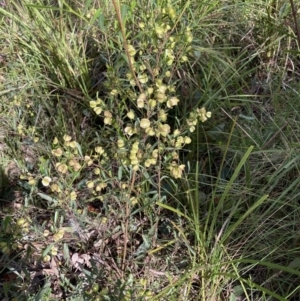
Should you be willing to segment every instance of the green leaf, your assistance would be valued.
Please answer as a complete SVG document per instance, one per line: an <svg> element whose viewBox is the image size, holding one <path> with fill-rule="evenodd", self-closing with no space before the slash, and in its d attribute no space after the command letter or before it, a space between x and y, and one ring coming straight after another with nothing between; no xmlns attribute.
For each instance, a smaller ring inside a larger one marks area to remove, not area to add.
<svg viewBox="0 0 300 301"><path fill-rule="evenodd" d="M51 245L50 243L42 253L42 258L46 256L51 250L55 244L56 243L51 243Z"/></svg>
<svg viewBox="0 0 300 301"><path fill-rule="evenodd" d="M122 180L123 168L122 166L119 166L118 171L118 180L121 181Z"/></svg>
<svg viewBox="0 0 300 301"><path fill-rule="evenodd" d="M159 202L156 203L156 204L161 207L177 214L184 217L188 220L190 220L190 218L180 211L179 210L172 207L163 203Z"/></svg>
<svg viewBox="0 0 300 301"><path fill-rule="evenodd" d="M65 243L63 245L63 256L67 264L71 263L70 262L70 257L68 245Z"/></svg>
<svg viewBox="0 0 300 301"><path fill-rule="evenodd" d="M51 203L57 204L57 200L51 197L50 196L43 193L37 193L38 197L39 196L43 199Z"/></svg>

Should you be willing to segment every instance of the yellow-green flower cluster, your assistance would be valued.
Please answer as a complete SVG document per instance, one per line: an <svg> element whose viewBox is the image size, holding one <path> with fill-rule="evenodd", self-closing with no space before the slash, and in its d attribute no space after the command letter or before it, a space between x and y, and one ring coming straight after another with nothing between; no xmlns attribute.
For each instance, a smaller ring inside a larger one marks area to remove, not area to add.
<svg viewBox="0 0 300 301"><path fill-rule="evenodd" d="M9 255L12 251L17 250L18 246L18 244L16 243L10 244L12 243L2 241L1 243L0 241L0 249L3 254Z"/></svg>
<svg viewBox="0 0 300 301"><path fill-rule="evenodd" d="M94 111L97 115L100 115L102 112L105 106L103 100L99 98L97 98L97 100L90 101L90 106Z"/></svg>
<svg viewBox="0 0 300 301"><path fill-rule="evenodd" d="M125 140L121 138L120 137L117 141L117 150L115 154L113 156L115 159L120 160L122 164L126 165L130 165L130 160L128 159L128 155L127 148L125 146Z"/></svg>
<svg viewBox="0 0 300 301"><path fill-rule="evenodd" d="M135 119L135 114L133 110L132 109L127 113L127 117L132 120Z"/></svg>
<svg viewBox="0 0 300 301"><path fill-rule="evenodd" d="M146 98L147 97L145 93L141 93L138 98L137 101L137 107L140 108L144 108L145 104Z"/></svg>
<svg viewBox="0 0 300 301"><path fill-rule="evenodd" d="M85 155L87 156L84 156L84 162L88 165L86 166L91 166L93 163L93 159L89 156Z"/></svg>
<svg viewBox="0 0 300 301"><path fill-rule="evenodd" d="M141 84L143 84L147 83L149 79L146 73L139 73L138 75L138 79Z"/></svg>
<svg viewBox="0 0 300 301"><path fill-rule="evenodd" d="M178 165L178 163L174 161L172 161L172 162L169 166L170 173L173 177L177 179L177 178L181 178L182 176L182 174L185 168L185 165L184 164L180 165Z"/></svg>
<svg viewBox="0 0 300 301"><path fill-rule="evenodd" d="M135 141L137 142L134 142L131 148L130 155L129 154L130 163L133 167L133 170L138 170L139 166L139 162L141 158L141 153L139 151L139 142Z"/></svg>
<svg viewBox="0 0 300 301"><path fill-rule="evenodd" d="M157 164L158 154L158 149L156 149L152 151L151 156L151 157L146 160L144 164L144 166L148 168L149 167L152 165L155 166Z"/></svg>
<svg viewBox="0 0 300 301"><path fill-rule="evenodd" d="M29 185L32 186L34 186L36 184L36 180L33 174L29 173L25 173L27 174L21 174L20 177L21 180L27 180Z"/></svg>
<svg viewBox="0 0 300 301"><path fill-rule="evenodd" d="M95 8L90 8L92 9L88 9L86 12L86 15L85 15L87 19L91 19L97 11Z"/></svg>
<svg viewBox="0 0 300 301"><path fill-rule="evenodd" d="M126 152L125 145L125 141L123 139L119 138L117 141L117 146L119 151L117 152L120 153L124 153Z"/></svg>
<svg viewBox="0 0 300 301"><path fill-rule="evenodd" d="M21 219L17 220L16 225L17 228L16 229L17 232L21 231L27 233L29 232L29 225L30 225L28 220L24 218L19 218Z"/></svg>
<svg viewBox="0 0 300 301"><path fill-rule="evenodd" d="M50 188L52 192L57 193L61 193L62 191L62 190L61 186L57 183L54 183L50 185Z"/></svg>
<svg viewBox="0 0 300 301"><path fill-rule="evenodd" d="M108 186L107 183L103 182L102 180L98 178L97 180L91 180L86 182L87 187L94 195L98 195L101 192Z"/></svg>
<svg viewBox="0 0 300 301"><path fill-rule="evenodd" d="M135 47L134 49L133 45L129 44L128 46L128 50L129 54L131 57L135 56L136 52Z"/></svg>
<svg viewBox="0 0 300 301"><path fill-rule="evenodd" d="M192 44L193 39L193 35L191 31L191 29L188 25L186 28L185 35L185 39L186 43L190 44L191 42Z"/></svg>
<svg viewBox="0 0 300 301"><path fill-rule="evenodd" d="M137 197L133 196L131 197L130 198L130 204L133 206L137 204L138 202L138 201Z"/></svg>
<svg viewBox="0 0 300 301"><path fill-rule="evenodd" d="M131 124L127 124L124 130L124 132L128 137L132 136L132 135L137 133L137 131L138 131L136 127L132 126Z"/></svg>
<svg viewBox="0 0 300 301"><path fill-rule="evenodd" d="M105 112L104 110L104 124L109 125L113 124L112 123L112 119L113 121L112 117L112 113L110 111L106 110Z"/></svg>
<svg viewBox="0 0 300 301"><path fill-rule="evenodd" d="M61 180L60 182L58 178L53 179L48 176L46 176L42 179L42 183L44 187L49 187L52 193L53 192L58 197L58 201L62 203L62 200L69 200L73 201L77 199L77 193L73 190L67 190L63 191L63 185ZM56 166L58 171L63 174L67 173L69 167L65 164L57 163Z"/></svg>
<svg viewBox="0 0 300 301"><path fill-rule="evenodd" d="M64 236L65 231L64 228L60 228L53 236L53 240L56 242L62 239Z"/></svg>
<svg viewBox="0 0 300 301"><path fill-rule="evenodd" d="M95 152L100 155L106 156L105 150L102 148L104 147L98 146L96 147L95 148Z"/></svg>
<svg viewBox="0 0 300 301"><path fill-rule="evenodd" d="M140 123L140 127L145 130L146 130L150 127L151 123L149 119L148 118L145 118L141 119Z"/></svg>
<svg viewBox="0 0 300 301"><path fill-rule="evenodd" d="M136 82L132 74L133 73L127 73L126 76L131 86L134 87L136 86ZM133 60L133 58L130 59Z"/></svg>
<svg viewBox="0 0 300 301"><path fill-rule="evenodd" d="M166 8L163 8L162 12L168 16L169 16L170 19L174 22L176 18L176 12L174 8L172 7L170 3L169 2Z"/></svg>
<svg viewBox="0 0 300 301"><path fill-rule="evenodd" d="M72 137L68 135L65 135L63 136L64 144L66 147L70 147L74 149L78 146L77 145L76 141L72 140Z"/></svg>
<svg viewBox="0 0 300 301"><path fill-rule="evenodd" d="M167 66L171 66L173 63L175 59L175 57L173 49L171 48L172 46L170 48L166 48L164 52L164 56L166 61Z"/></svg>
<svg viewBox="0 0 300 301"><path fill-rule="evenodd" d="M155 133L156 137L161 137L159 136L168 137L166 136L170 133L171 129L169 125L167 124L158 123L158 125L156 129L155 128Z"/></svg>
<svg viewBox="0 0 300 301"><path fill-rule="evenodd" d="M198 122L198 118L201 122L204 122L209 118L211 117L211 112L207 111L206 110L203 106L202 108L199 109L199 108L195 111L190 113L189 117L187 121L187 123L189 127L190 132L192 132L194 131L196 126Z"/></svg>
<svg viewBox="0 0 300 301"><path fill-rule="evenodd" d="M167 117L168 113L164 110L159 110L158 113L158 120L164 122L168 121L167 120Z"/></svg>
<svg viewBox="0 0 300 301"><path fill-rule="evenodd" d="M64 151L59 147L56 146L60 143L59 142L57 137L55 137L52 143L55 148L52 151L52 155L54 155L56 157L60 157L64 154L68 157L72 153L73 155L77 155L78 153L77 146L78 146L76 141L71 139L73 138L72 137L66 134L63 137L64 142L63 147L64 145Z"/></svg>
<svg viewBox="0 0 300 301"><path fill-rule="evenodd" d="M69 160L68 165L72 168L73 168L74 171L80 171L82 167L80 163L79 163L77 159L73 158L74 159Z"/></svg>
<svg viewBox="0 0 300 301"><path fill-rule="evenodd" d="M167 107L169 108L173 108L171 107L177 106L178 102L179 104L179 99L176 97L173 97L169 98L167 102Z"/></svg>
<svg viewBox="0 0 300 301"><path fill-rule="evenodd" d="M17 127L17 131L20 136L23 136L21 137L27 136L32 138L34 142L38 142L39 141L39 137L36 134L36 128L31 126L30 126L27 128L26 128L20 123Z"/></svg>
<svg viewBox="0 0 300 301"><path fill-rule="evenodd" d="M168 89L168 87L164 84L163 84L161 80L157 80L156 82L156 86L155 99L156 100L160 103L163 103L167 101L167 97L166 93Z"/></svg>
<svg viewBox="0 0 300 301"><path fill-rule="evenodd" d="M65 199L69 200L74 201L77 199L77 193L73 190L66 190L64 194L65 194Z"/></svg>
<svg viewBox="0 0 300 301"><path fill-rule="evenodd" d="M171 28L172 27L168 24L165 23L161 24L156 24L155 27L155 32L156 34L159 39L163 39Z"/></svg>
<svg viewBox="0 0 300 301"><path fill-rule="evenodd" d="M196 110L199 118L201 122L205 122L207 119L211 117L211 112L207 112L205 108L203 107L201 108Z"/></svg>
<svg viewBox="0 0 300 301"><path fill-rule="evenodd" d="M57 171L62 174L67 174L68 172L68 166L64 163L57 162L55 166Z"/></svg>
<svg viewBox="0 0 300 301"><path fill-rule="evenodd" d="M153 111L159 108L160 104L166 103L167 108L171 109L179 103L179 99L174 96L168 96L167 93L171 93L175 92L174 86L168 86L163 83L161 79L156 80L155 88L149 87L146 92L140 94L137 99L137 108L145 108L148 110ZM161 109L159 112L159 117L162 121L166 121L167 117L167 113ZM134 119L134 113L131 109L127 114L130 119Z"/></svg>
<svg viewBox="0 0 300 301"><path fill-rule="evenodd" d="M81 153L80 146L70 135L66 134L63 137L63 143L60 143L57 137L55 137L52 144L53 146L52 153L54 161L55 168L58 174L57 177L51 177L47 175L42 178L42 183L44 187L49 187L52 193L56 194L55 198L60 202L63 202L65 200L72 201L76 200L77 196L76 192L74 191L65 190L64 188L69 178L71 182L73 176L77 176L81 173L85 166L89 166L93 164L93 159L99 159L99 152L102 153L102 148L96 148L95 151L96 154L91 157L87 156L83 157ZM46 170L45 173L49 173Z"/></svg>
<svg viewBox="0 0 300 301"><path fill-rule="evenodd" d="M177 137L175 138L177 139L172 140L172 144L175 148L180 149L185 145L188 144L192 143L191 142L191 138L187 136L179 136Z"/></svg>
<svg viewBox="0 0 300 301"><path fill-rule="evenodd" d="M134 279L132 275L128 276L130 277L128 283L123 283L124 291L124 295L122 300L126 301L137 300L145 300L145 301L153 299L154 293L148 289L149 287L149 283L146 278L142 278L138 280Z"/></svg>
<svg viewBox="0 0 300 301"><path fill-rule="evenodd" d="M52 180L50 177L46 176L42 179L42 182L43 186L47 187L47 185L48 187L51 182Z"/></svg>
<svg viewBox="0 0 300 301"><path fill-rule="evenodd" d="M96 147L95 148L95 153L97 153L92 156L92 157L94 160L98 160L100 164L104 164L108 159L108 155L102 146L98 146Z"/></svg>
<svg viewBox="0 0 300 301"><path fill-rule="evenodd" d="M0 237L3 238L3 234L7 235L8 239L0 242L0 251L5 254L8 255L19 248L22 248L22 245L18 243L18 239L20 239L29 232L30 225L32 222L30 218L19 218L15 223L13 220L11 216L6 216L5 219L0 226L0 233L1 233Z"/></svg>
<svg viewBox="0 0 300 301"><path fill-rule="evenodd" d="M113 120L113 116L111 112L109 110L103 110L105 109L105 107L106 107L102 99L98 98L97 99L97 100L90 101L90 106L98 116L103 112L104 117L104 124L109 125L111 125ZM117 95L118 93L116 89L113 89L110 94L113 96Z"/></svg>
<svg viewBox="0 0 300 301"><path fill-rule="evenodd" d="M100 192L106 188L107 187L107 183L103 182L101 182L97 184L95 188L95 191Z"/></svg>

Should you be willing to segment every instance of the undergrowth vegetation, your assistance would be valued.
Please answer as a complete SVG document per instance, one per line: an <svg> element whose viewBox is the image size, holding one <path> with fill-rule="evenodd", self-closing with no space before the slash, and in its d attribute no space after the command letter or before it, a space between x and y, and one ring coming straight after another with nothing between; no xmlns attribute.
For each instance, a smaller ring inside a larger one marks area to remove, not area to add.
<svg viewBox="0 0 300 301"><path fill-rule="evenodd" d="M300 96L299 75L300 42L299 5L292 1L244 0L185 1L179 0L93 1L9 0L0 2L0 218L0 300L259 300L300 300L299 178Z"/></svg>

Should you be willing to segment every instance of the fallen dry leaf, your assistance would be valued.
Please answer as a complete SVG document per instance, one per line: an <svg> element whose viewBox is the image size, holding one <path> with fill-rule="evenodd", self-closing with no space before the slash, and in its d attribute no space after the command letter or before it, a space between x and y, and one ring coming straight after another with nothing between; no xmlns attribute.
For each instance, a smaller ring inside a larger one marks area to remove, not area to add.
<svg viewBox="0 0 300 301"><path fill-rule="evenodd" d="M91 256L87 254L83 254L75 253L72 256L71 261L73 265L73 267L77 270L83 271L82 270L83 266L85 265L90 268L91 266L90 259L91 261Z"/></svg>

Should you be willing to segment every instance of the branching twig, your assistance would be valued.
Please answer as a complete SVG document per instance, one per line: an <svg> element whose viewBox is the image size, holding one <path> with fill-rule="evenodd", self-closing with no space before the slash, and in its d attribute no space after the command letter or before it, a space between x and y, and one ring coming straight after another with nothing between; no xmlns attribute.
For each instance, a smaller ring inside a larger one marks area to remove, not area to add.
<svg viewBox="0 0 300 301"><path fill-rule="evenodd" d="M125 271L125 266L127 251L128 233L128 227L130 215L129 201L131 200L126 200L125 215L127 216L125 216L124 235L124 246L123 250L122 269L123 274ZM134 190L135 178L136 173L137 172L133 171L131 183L130 190L130 192Z"/></svg>

